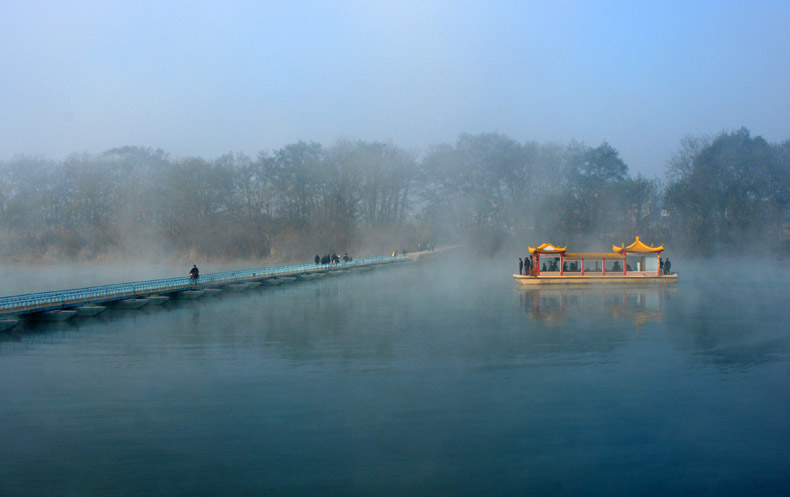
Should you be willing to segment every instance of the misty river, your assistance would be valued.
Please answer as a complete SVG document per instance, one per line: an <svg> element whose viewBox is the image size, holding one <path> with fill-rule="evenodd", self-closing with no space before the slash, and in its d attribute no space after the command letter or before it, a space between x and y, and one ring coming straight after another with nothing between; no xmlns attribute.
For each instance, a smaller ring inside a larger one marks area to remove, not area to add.
<svg viewBox="0 0 790 497"><path fill-rule="evenodd" d="M512 280L516 260L496 264L442 257L432 262L404 264L360 272L130 310L111 308L98 316L57 323L27 323L0 334L0 496L57 495L103 496L138 495L367 495L607 495L786 495L790 487L790 313L787 269L753 274L731 262L701 266L672 257L681 281L671 287L595 287L580 289L524 290ZM86 285L60 276L49 290ZM1 268L5 282L15 269ZM762 267L780 264L770 259Z"/></svg>

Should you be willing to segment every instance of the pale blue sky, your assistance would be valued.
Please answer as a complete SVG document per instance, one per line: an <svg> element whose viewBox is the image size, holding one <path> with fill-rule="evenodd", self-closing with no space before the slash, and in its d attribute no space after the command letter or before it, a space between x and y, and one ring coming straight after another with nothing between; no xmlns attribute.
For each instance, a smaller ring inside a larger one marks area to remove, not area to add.
<svg viewBox="0 0 790 497"><path fill-rule="evenodd" d="M567 142L573 139L595 146L606 140L619 151L633 172L662 176L664 165L684 135L711 134L743 126L773 142L790 138L790 1L638 2L517 1L443 2L417 1L252 2L74 1L0 1L0 160L22 153L60 159L73 152L97 153L113 147L132 145L161 148L176 157L197 156L211 159L230 151L256 155L302 139L330 145L340 138L389 141L420 152L437 143L454 142L460 132L499 132L520 141Z"/></svg>

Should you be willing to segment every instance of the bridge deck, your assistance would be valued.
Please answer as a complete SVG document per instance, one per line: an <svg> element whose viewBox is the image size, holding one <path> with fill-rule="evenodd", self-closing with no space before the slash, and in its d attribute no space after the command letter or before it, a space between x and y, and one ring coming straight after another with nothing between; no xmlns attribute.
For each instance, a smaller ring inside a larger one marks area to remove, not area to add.
<svg viewBox="0 0 790 497"><path fill-rule="evenodd" d="M77 307L87 305L152 295L173 293L200 288L218 287L241 282L260 281L280 276L292 276L308 273L318 273L326 271L340 271L356 267L404 261L406 257L375 257L343 263L337 266L327 266L308 264L261 268L201 275L197 284L191 282L189 277L170 278L137 282L114 284L74 289L9 296L0 298L0 318L24 314Z"/></svg>

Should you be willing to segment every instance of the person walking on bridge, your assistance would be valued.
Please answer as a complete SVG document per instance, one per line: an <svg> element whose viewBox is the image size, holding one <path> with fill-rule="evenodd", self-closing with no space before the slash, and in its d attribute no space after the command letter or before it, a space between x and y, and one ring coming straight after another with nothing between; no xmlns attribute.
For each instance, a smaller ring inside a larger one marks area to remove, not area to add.
<svg viewBox="0 0 790 497"><path fill-rule="evenodd" d="M198 281L199 277L199 270L197 266L195 265L194 264L192 268L189 272L190 282L195 285Z"/></svg>

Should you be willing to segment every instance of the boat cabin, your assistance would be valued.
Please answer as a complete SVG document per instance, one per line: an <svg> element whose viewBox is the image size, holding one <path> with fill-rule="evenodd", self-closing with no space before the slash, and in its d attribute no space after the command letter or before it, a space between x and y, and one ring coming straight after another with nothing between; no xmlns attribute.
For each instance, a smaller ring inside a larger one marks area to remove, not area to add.
<svg viewBox="0 0 790 497"><path fill-rule="evenodd" d="M663 245L658 246L646 245L637 236L635 241L627 247L623 244L619 247L613 244L611 252L597 252L593 253L573 252L568 251L566 247L558 247L551 244L545 243L537 247L529 247L533 265L530 274L522 277L585 279L616 278L630 277L637 278L646 278L668 276L662 274L661 253L664 249Z"/></svg>

